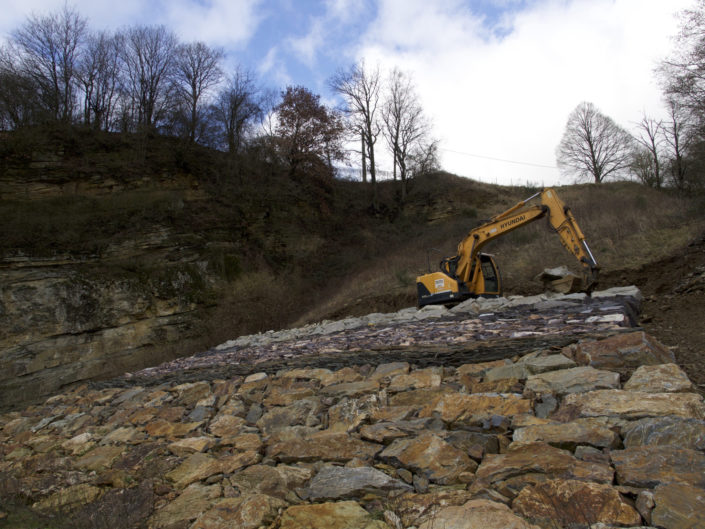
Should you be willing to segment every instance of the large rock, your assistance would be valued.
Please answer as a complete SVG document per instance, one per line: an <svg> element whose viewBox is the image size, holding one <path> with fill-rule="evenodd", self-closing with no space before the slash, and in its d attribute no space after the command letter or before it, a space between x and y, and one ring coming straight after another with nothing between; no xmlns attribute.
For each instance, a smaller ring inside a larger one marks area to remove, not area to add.
<svg viewBox="0 0 705 529"><path fill-rule="evenodd" d="M409 373L410 365L408 362L393 362L391 363L381 364L377 366L372 374L367 378L370 380L379 380L384 378L388 378L390 379L400 375L405 375Z"/></svg>
<svg viewBox="0 0 705 529"><path fill-rule="evenodd" d="M450 529L539 529L515 514L504 504L483 499L474 499L461 506L450 506L441 508L434 513L433 517L420 525L418 529L433 529L437 528Z"/></svg>
<svg viewBox="0 0 705 529"><path fill-rule="evenodd" d="M432 367L413 371L407 374L400 374L393 377L386 391L393 392L397 392L415 389L430 388L436 388L440 387L442 379L443 368L439 367Z"/></svg>
<svg viewBox="0 0 705 529"><path fill-rule="evenodd" d="M85 470L101 471L110 468L125 450L124 446L99 446L76 460L74 464L75 468Z"/></svg>
<svg viewBox="0 0 705 529"><path fill-rule="evenodd" d="M536 374L543 373L551 371L568 369L576 366L576 363L562 354L553 354L549 355L528 355L519 360L525 366L531 374Z"/></svg>
<svg viewBox="0 0 705 529"><path fill-rule="evenodd" d="M419 417L428 417L437 415L445 422L451 424L477 425L493 416L510 416L531 412L531 401L518 394L468 394L453 392L448 392L434 399L420 411Z"/></svg>
<svg viewBox="0 0 705 529"><path fill-rule="evenodd" d="M242 494L264 494L285 500L291 503L299 503L300 500L294 491L304 486L314 473L311 469L303 467L283 465L272 466L266 465L252 465L232 475L229 479L231 484Z"/></svg>
<svg viewBox="0 0 705 529"><path fill-rule="evenodd" d="M205 436L201 436L197 437L185 438L168 445L169 450L174 454L178 456L186 456L198 452L204 452L209 449L215 444L215 440L213 438Z"/></svg>
<svg viewBox="0 0 705 529"><path fill-rule="evenodd" d="M675 358L672 352L650 335L642 331L638 332L620 334L601 340L583 342L571 345L563 349L562 353L581 365L589 365L596 368L616 369L623 368L636 368L643 365L649 365L669 363L675 363Z"/></svg>
<svg viewBox="0 0 705 529"><path fill-rule="evenodd" d="M328 430L332 432L351 432L356 430L361 424L369 419L372 413L378 409L382 404L381 400L377 394L375 393L356 399L343 398L340 402L328 409Z"/></svg>
<svg viewBox="0 0 705 529"><path fill-rule="evenodd" d="M102 492L100 488L87 484L77 484L57 491L40 501L34 504L33 508L40 511L62 511L64 512L77 509L87 504L92 502L99 497Z"/></svg>
<svg viewBox="0 0 705 529"><path fill-rule="evenodd" d="M241 529L255 529L259 527L268 526L277 516L279 509L287 508L288 504L280 499L262 494L254 494L241 497L221 499L207 511L200 515L194 524L189 529L230 529L234 527Z"/></svg>
<svg viewBox="0 0 705 529"><path fill-rule="evenodd" d="M404 493L394 498L393 502L395 514L399 515L402 527L418 526L427 520L433 519L434 515L440 508L448 506L461 506L473 499L472 494L466 490L460 490L456 488L440 487L429 491L428 493Z"/></svg>
<svg viewBox="0 0 705 529"><path fill-rule="evenodd" d="M667 392L681 392L693 390L693 385L687 376L676 364L670 363L671 364L648 365L637 368L630 378L624 385L624 390L631 390L656 393Z"/></svg>
<svg viewBox="0 0 705 529"><path fill-rule="evenodd" d="M421 475L431 481L441 484L449 484L456 483L472 475L477 466L463 451L457 449L433 433L426 433L412 439L399 439L395 441L379 454L378 458L395 466L409 469Z"/></svg>
<svg viewBox="0 0 705 529"><path fill-rule="evenodd" d="M682 448L687 448L697 450L705 450L705 421L697 419L687 419L667 416L665 417L647 418L632 422L622 429L622 434L624 438L624 446L628 448L637 446L654 445L672 445Z"/></svg>
<svg viewBox="0 0 705 529"><path fill-rule="evenodd" d="M295 425L315 426L321 422L317 416L321 410L320 400L316 397L299 400L289 406L281 407L273 407L260 418L256 424L261 431L266 437Z"/></svg>
<svg viewBox="0 0 705 529"><path fill-rule="evenodd" d="M570 393L579 393L601 389L618 389L620 377L619 373L595 369L589 366L582 366L543 373L529 376L525 385L525 392L531 392L535 394L542 394L551 393L557 395L564 395Z"/></svg>
<svg viewBox="0 0 705 529"><path fill-rule="evenodd" d="M532 443L519 446L502 454L487 454L476 472L476 481L473 485L473 491L485 486L490 486L501 481L518 477L529 474L539 474L556 478L586 480L602 483L611 483L613 479L613 471L609 465L588 462L577 459L568 451L556 448L544 443Z"/></svg>
<svg viewBox="0 0 705 529"><path fill-rule="evenodd" d="M639 446L617 451L611 451L610 457L616 470L618 484L636 487L652 488L662 483L682 483L698 487L705 488L705 454L698 451L670 446Z"/></svg>
<svg viewBox="0 0 705 529"><path fill-rule="evenodd" d="M151 517L149 526L155 529L164 529L180 525L185 527L187 523L196 519L203 513L209 509L214 502L221 494L221 489L220 485L214 485L208 486L198 483L193 483L186 488L177 498L169 503L158 511Z"/></svg>
<svg viewBox="0 0 705 529"><path fill-rule="evenodd" d="M588 445L601 448L614 448L618 446L620 441L619 435L598 419L592 418L586 418L564 423L552 423L532 425L516 429L513 434L513 442L519 443L544 442L560 448L572 449L579 445Z"/></svg>
<svg viewBox="0 0 705 529"><path fill-rule="evenodd" d="M379 388L379 380L362 380L364 381L352 382L345 382L326 386L321 389L320 394L325 397L344 398L342 397L355 398L377 391Z"/></svg>
<svg viewBox="0 0 705 529"><path fill-rule="evenodd" d="M357 503L353 501L344 501L319 504L292 506L285 510L280 519L279 529L390 529L386 523L375 519Z"/></svg>
<svg viewBox="0 0 705 529"><path fill-rule="evenodd" d="M528 519L545 527L566 527L579 524L590 525L598 522L623 526L633 526L641 524L641 516L611 485L575 480L553 479L534 485L530 485L522 489L512 504L514 511Z"/></svg>
<svg viewBox="0 0 705 529"><path fill-rule="evenodd" d="M303 439L293 439L276 442L267 446L267 455L272 458L283 463L306 462L313 462L319 460L344 463L352 459L357 458L364 460L368 460L375 456L383 447L379 445L351 437L345 434L333 434L324 432Z"/></svg>
<svg viewBox="0 0 705 529"><path fill-rule="evenodd" d="M331 466L324 466L308 484L307 495L310 500L331 500L359 498L368 494L385 496L391 491L408 491L412 489L409 485L382 472L371 467L360 467L354 468Z"/></svg>
<svg viewBox="0 0 705 529"><path fill-rule="evenodd" d="M166 474L166 477L173 482L178 489L182 489L195 482L200 481L221 472L221 464L217 459L209 455L199 452L191 455L182 462L178 467Z"/></svg>
<svg viewBox="0 0 705 529"><path fill-rule="evenodd" d="M204 380L199 382L180 384L170 389L170 391L177 394L176 403L189 407L195 406L197 402L208 397L211 393L210 384Z"/></svg>
<svg viewBox="0 0 705 529"><path fill-rule="evenodd" d="M673 483L656 487L653 497L655 506L651 514L653 525L667 529L692 529L705 527L705 489L682 484Z"/></svg>
<svg viewBox="0 0 705 529"><path fill-rule="evenodd" d="M567 408L572 408L574 412L583 417L598 416L619 416L629 419L635 419L671 415L684 418L700 418L705 416L705 407L702 396L692 393L653 393L619 390L598 390L579 394L568 394L563 400L562 407Z"/></svg>
<svg viewBox="0 0 705 529"><path fill-rule="evenodd" d="M363 426L360 430L360 436L364 439L380 443L387 444L395 439L419 434L425 431L440 431L445 429L443 421L430 417L410 420L403 420L395 422L380 422L373 424Z"/></svg>

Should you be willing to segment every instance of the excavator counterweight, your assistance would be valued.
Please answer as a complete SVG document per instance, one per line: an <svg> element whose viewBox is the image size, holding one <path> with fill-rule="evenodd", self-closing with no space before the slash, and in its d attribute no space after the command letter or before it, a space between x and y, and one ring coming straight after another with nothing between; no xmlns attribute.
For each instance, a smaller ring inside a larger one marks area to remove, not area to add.
<svg viewBox="0 0 705 529"><path fill-rule="evenodd" d="M456 303L472 297L497 297L502 295L502 286L501 275L492 256L481 251L484 245L497 238L546 216L563 245L580 262L583 272L583 290L590 292L596 284L599 267L586 242L583 234L571 212L563 203L553 189L547 188L520 202L481 225L471 230L458 246L457 255L441 260L440 271L430 273L417 277L418 306ZM530 205L538 197L538 203Z"/></svg>

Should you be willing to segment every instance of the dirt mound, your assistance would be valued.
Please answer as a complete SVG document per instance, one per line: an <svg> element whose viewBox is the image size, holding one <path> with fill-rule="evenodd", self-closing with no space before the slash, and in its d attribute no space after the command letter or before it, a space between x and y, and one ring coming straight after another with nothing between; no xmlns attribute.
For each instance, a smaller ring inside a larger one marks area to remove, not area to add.
<svg viewBox="0 0 705 529"><path fill-rule="evenodd" d="M641 319L641 326L673 348L678 362L697 386L700 393L705 393L705 305L705 233L687 246L668 257L643 266L636 270L625 270L610 273L601 278L601 288L621 284L634 284L640 288L644 296L644 300Z"/></svg>

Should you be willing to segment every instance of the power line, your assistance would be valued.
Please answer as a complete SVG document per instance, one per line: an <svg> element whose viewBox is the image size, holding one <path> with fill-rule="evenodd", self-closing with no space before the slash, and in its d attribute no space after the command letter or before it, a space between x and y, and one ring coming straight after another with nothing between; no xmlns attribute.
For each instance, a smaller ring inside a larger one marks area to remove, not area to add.
<svg viewBox="0 0 705 529"><path fill-rule="evenodd" d="M439 150L462 155L489 160L515 164L520 165L528 166L551 169L559 169L555 166L551 166L547 165L521 161L512 160L500 158L481 155L448 149L440 148Z"/></svg>

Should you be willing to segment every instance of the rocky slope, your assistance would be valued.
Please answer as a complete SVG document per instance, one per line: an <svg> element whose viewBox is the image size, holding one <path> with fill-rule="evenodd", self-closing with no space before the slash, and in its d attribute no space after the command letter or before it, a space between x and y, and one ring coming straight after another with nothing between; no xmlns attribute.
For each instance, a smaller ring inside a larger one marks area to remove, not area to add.
<svg viewBox="0 0 705 529"><path fill-rule="evenodd" d="M473 301L453 312L432 309L327 323L294 331L248 336L187 360L132 374L101 385L87 385L48 399L45 403L0 415L0 526L202 528L440 528L527 529L567 527L655 527L668 529L705 527L705 405L667 347L632 324L639 293L620 289L591 300L574 297L530 300Z"/></svg>

